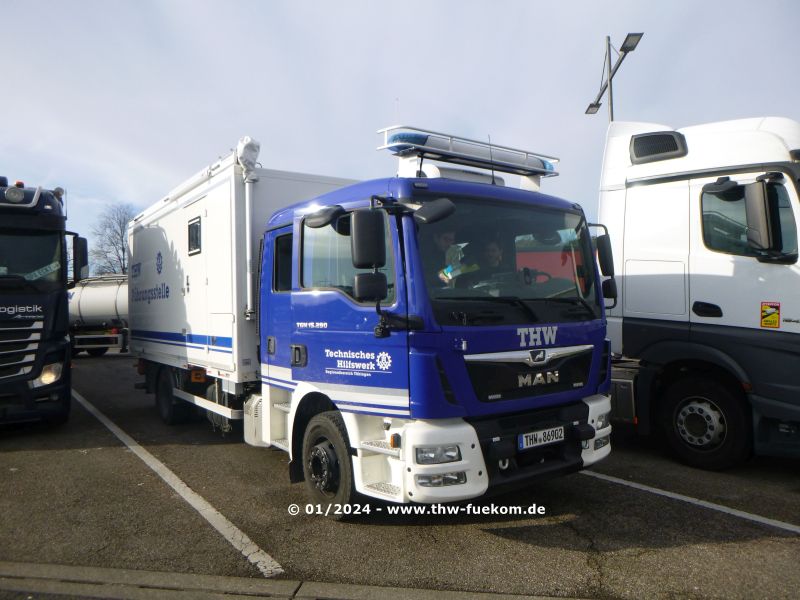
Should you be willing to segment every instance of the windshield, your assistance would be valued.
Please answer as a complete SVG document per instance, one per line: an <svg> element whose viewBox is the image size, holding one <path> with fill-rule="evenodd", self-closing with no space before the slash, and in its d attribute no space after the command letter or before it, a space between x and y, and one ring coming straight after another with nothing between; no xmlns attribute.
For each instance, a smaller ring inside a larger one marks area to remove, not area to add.
<svg viewBox="0 0 800 600"><path fill-rule="evenodd" d="M42 290L49 289L60 283L62 272L62 257L61 234L56 232L25 231L27 232L0 230L0 289L29 288Z"/></svg>
<svg viewBox="0 0 800 600"><path fill-rule="evenodd" d="M588 229L581 214L534 206L465 198L450 198L456 205L455 213L445 219L429 226L421 225L418 234L426 285L437 321L443 325L490 325L520 323L593 320L600 317L594 282L595 270Z"/></svg>

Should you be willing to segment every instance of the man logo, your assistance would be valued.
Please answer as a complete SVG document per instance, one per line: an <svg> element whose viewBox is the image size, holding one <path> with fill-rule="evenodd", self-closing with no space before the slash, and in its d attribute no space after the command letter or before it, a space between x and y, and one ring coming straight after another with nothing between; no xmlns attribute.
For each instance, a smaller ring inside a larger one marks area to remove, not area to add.
<svg viewBox="0 0 800 600"><path fill-rule="evenodd" d="M518 388L531 387L535 387L541 385L559 383L559 371L554 371L541 372L534 374L530 373L522 374L518 374Z"/></svg>
<svg viewBox="0 0 800 600"><path fill-rule="evenodd" d="M531 351L530 354L531 360L533 364L541 364L545 362L547 357L544 349L539 351Z"/></svg>

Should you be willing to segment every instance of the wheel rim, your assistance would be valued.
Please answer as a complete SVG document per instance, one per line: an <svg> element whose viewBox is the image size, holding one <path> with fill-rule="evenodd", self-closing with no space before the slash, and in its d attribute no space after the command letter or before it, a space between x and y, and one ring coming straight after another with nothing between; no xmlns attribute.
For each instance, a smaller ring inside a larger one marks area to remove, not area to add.
<svg viewBox="0 0 800 600"><path fill-rule="evenodd" d="M680 404L676 411L674 423L677 433L684 442L694 449L704 451L714 450L724 443L727 431L725 416L722 410L710 399L703 397L690 397Z"/></svg>
<svg viewBox="0 0 800 600"><path fill-rule="evenodd" d="M330 440L324 439L312 448L309 455L308 464L309 473L312 484L319 492L325 496L334 496L338 490L340 481L339 462L334 447Z"/></svg>

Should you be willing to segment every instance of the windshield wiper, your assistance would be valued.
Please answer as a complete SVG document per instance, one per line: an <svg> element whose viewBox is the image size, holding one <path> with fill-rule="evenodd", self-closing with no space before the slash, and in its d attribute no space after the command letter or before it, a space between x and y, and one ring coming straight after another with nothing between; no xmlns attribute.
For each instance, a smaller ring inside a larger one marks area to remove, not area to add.
<svg viewBox="0 0 800 600"><path fill-rule="evenodd" d="M496 296L486 295L484 296L447 296L435 298L438 300L462 300L489 302L498 302L512 305L519 308L535 322L540 320L531 307L522 298L515 296ZM480 320L502 320L503 316L487 314L479 315L472 315L462 312L456 313L454 312L450 315L458 320L462 320L466 324L466 318L473 322ZM459 315L457 319L455 315Z"/></svg>
<svg viewBox="0 0 800 600"><path fill-rule="evenodd" d="M556 298L550 297L531 299L537 301L550 302L566 304L570 304L574 306L583 308L593 317L598 316L595 310L585 299L575 296L574 297Z"/></svg>
<svg viewBox="0 0 800 600"><path fill-rule="evenodd" d="M504 317L500 314L484 312L479 314L473 314L461 311L454 311L450 313L450 317L454 320L465 326L468 325L475 324L481 321L496 322L503 321Z"/></svg>
<svg viewBox="0 0 800 600"><path fill-rule="evenodd" d="M15 287L20 284L31 288L39 292L39 287L31 281L27 280L24 276L15 274L6 274L4 275L0 275L0 284L4 287Z"/></svg>
<svg viewBox="0 0 800 600"><path fill-rule="evenodd" d="M521 308L534 322L539 321L537 314L533 310L522 298L515 296L496 296L498 297L493 297L495 300Z"/></svg>

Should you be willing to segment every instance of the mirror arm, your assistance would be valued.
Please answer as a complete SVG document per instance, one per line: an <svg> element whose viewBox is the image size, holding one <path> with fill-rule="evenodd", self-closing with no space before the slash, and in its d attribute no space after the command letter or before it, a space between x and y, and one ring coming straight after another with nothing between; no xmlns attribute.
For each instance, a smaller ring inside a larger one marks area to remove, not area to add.
<svg viewBox="0 0 800 600"><path fill-rule="evenodd" d="M374 334L376 338L382 338L389 337L391 328L387 314L381 309L380 300L376 300L376 311L379 317L379 323L374 329Z"/></svg>

